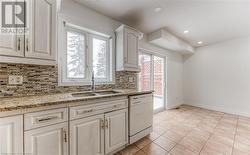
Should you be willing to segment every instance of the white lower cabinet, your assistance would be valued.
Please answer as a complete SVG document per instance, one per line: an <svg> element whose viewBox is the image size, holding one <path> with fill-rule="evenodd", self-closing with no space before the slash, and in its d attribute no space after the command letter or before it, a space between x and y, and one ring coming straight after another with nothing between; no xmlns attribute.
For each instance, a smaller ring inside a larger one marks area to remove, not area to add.
<svg viewBox="0 0 250 155"><path fill-rule="evenodd" d="M127 109L122 109L124 110L120 110L104 114L97 115L71 121L70 122L70 155L105 155L114 153L117 149L121 148L127 144L128 133L127 120L128 120L127 116Z"/></svg>
<svg viewBox="0 0 250 155"><path fill-rule="evenodd" d="M104 114L100 115L85 118L76 120L70 122L70 154L73 155L104 155L104 128L103 124L104 120Z"/></svg>
<svg viewBox="0 0 250 155"><path fill-rule="evenodd" d="M126 146L128 139L128 100L124 98L105 102L101 104L93 101L93 105L84 105L72 107L45 110L32 112L21 115L0 118L0 155L6 154L55 155L111 155Z"/></svg>
<svg viewBox="0 0 250 155"><path fill-rule="evenodd" d="M128 133L127 126L127 109L123 109L123 110L116 111L105 114L106 127L105 132L105 150L106 154L110 153L118 149L127 144Z"/></svg>
<svg viewBox="0 0 250 155"><path fill-rule="evenodd" d="M49 126L39 128L24 132L25 154L44 155L67 155L68 153L68 123L59 123L61 124L57 124Z"/></svg>
<svg viewBox="0 0 250 155"><path fill-rule="evenodd" d="M19 116L8 117L0 118L0 153L1 155L8 154L22 154L23 150L23 116L21 115L17 115Z"/></svg>

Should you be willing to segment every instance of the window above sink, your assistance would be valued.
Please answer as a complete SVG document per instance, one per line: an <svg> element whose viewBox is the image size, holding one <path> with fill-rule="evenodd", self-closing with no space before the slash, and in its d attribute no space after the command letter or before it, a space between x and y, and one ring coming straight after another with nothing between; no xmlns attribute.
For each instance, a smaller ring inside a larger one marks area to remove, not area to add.
<svg viewBox="0 0 250 155"><path fill-rule="evenodd" d="M65 86L76 85L87 85L91 84L92 72L94 73L95 80L97 84L105 84L114 83L114 64L113 66L114 61L113 56L114 56L112 48L113 46L112 41L113 41L112 37L107 35L95 32L91 30L62 21L63 22L62 27L61 35L63 39L59 45L62 49L59 54L59 85Z"/></svg>

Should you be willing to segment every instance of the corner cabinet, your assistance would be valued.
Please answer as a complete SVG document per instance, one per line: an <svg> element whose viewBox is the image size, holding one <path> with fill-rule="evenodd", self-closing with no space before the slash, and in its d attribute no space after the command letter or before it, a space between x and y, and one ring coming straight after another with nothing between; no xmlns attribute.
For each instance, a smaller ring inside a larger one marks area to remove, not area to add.
<svg viewBox="0 0 250 155"><path fill-rule="evenodd" d="M56 58L56 33L57 11L57 0L24 0L25 4L25 10L26 14L25 19L26 23L26 27L23 27L27 33L23 34L14 34L16 33L6 35L2 34L0 36L0 62L7 63L16 63L33 64L37 64L46 65L55 64Z"/></svg>
<svg viewBox="0 0 250 155"><path fill-rule="evenodd" d="M142 37L142 33L132 28L125 25L121 25L116 31L116 70L119 71L132 71L139 72L140 70L138 61L139 51L139 39L141 35Z"/></svg>
<svg viewBox="0 0 250 155"><path fill-rule="evenodd" d="M23 152L23 116L21 115L17 115L19 116L16 116L0 118L0 154L22 154Z"/></svg>

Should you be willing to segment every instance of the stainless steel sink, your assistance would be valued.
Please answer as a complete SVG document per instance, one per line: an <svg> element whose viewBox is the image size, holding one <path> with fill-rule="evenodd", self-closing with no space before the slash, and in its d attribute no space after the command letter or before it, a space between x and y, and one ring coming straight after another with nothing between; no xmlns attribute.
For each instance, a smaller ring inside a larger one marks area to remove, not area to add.
<svg viewBox="0 0 250 155"><path fill-rule="evenodd" d="M106 91L92 92L86 92L80 93L82 92L76 93L72 93L72 96L75 97L84 97L99 96L110 95L114 94L118 94L120 92L109 90L111 91Z"/></svg>
<svg viewBox="0 0 250 155"><path fill-rule="evenodd" d="M96 96L96 94L91 92L87 92L89 93L73 93L72 96L75 97L87 97Z"/></svg>
<svg viewBox="0 0 250 155"><path fill-rule="evenodd" d="M96 95L107 95L118 94L120 92L114 91L102 91L100 92L95 92Z"/></svg>

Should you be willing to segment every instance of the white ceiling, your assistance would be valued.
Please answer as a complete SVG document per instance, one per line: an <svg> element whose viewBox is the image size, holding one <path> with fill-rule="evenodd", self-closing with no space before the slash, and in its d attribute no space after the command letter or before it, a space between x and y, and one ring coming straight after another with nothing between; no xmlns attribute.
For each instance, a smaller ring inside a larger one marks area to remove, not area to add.
<svg viewBox="0 0 250 155"><path fill-rule="evenodd" d="M160 28L166 28L172 33L185 40L195 47L200 46L196 43L199 41L203 41L203 45L211 44L238 37L250 35L250 0L75 0L86 6L112 18L139 29L140 30L145 33L150 33ZM160 7L163 9L159 12L155 12L155 7ZM183 33L184 30L189 30L188 34Z"/></svg>

